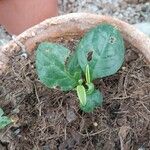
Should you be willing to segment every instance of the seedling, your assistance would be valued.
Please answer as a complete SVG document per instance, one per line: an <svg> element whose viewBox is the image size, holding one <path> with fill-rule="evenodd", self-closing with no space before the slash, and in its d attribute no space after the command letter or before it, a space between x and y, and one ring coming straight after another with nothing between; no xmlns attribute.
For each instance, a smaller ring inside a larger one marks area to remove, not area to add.
<svg viewBox="0 0 150 150"><path fill-rule="evenodd" d="M13 122L12 121L9 117L5 116L4 117L4 113L1 107L0 109L0 129L2 129L9 124Z"/></svg>
<svg viewBox="0 0 150 150"><path fill-rule="evenodd" d="M100 24L92 29L84 35L76 49L74 53L73 53L68 49L61 45L53 43L44 42L39 45L36 52L36 65L37 73L41 81L45 85L50 88L59 88L63 91L67 91L75 89L78 97L81 109L86 112L93 112L94 108L102 104L103 99L100 91L95 89L93 82L93 80L111 75L117 72L121 66L124 60L124 52L125 54L123 38L117 28L111 25L107 24Z"/></svg>

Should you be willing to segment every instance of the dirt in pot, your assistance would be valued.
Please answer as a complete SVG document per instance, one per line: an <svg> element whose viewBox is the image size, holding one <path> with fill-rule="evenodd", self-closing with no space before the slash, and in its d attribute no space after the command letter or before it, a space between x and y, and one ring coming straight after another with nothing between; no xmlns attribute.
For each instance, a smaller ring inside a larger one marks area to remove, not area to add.
<svg viewBox="0 0 150 150"><path fill-rule="evenodd" d="M53 90L46 87L38 80L34 65L35 56L33 55L25 59L20 53L14 55L14 57L10 58L10 68L1 76L0 99L0 105L4 110L6 115L16 117L16 124L8 127L0 133L0 145L9 150L32 150L30 149L39 150L70 150L75 149L79 150L83 149L88 150L97 150L101 149L106 150L119 150L125 148L130 150L139 148L150 149L150 110L149 92L150 90L150 67L145 63L142 55L138 55L136 51L133 47L129 46L126 49L126 56L124 65L115 75L105 78L96 80L95 83L96 87L102 91L104 98L103 106L98 108L92 113L83 113L79 108L76 93L72 92L62 92L58 90ZM75 37L65 40L62 38L57 39L56 42L61 43L73 50L78 42L79 38Z"/></svg>

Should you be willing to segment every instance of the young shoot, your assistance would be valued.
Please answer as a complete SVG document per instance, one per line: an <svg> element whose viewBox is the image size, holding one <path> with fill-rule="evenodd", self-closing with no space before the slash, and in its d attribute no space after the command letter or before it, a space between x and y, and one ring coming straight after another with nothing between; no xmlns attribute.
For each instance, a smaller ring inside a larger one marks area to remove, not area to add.
<svg viewBox="0 0 150 150"><path fill-rule="evenodd" d="M39 45L36 52L36 68L38 76L41 81L45 85L50 88L54 88L59 87L60 90L64 91L68 91L76 89L79 101L80 107L84 112L92 112L94 109L102 104L103 99L102 95L100 91L95 89L93 82L94 79L106 77L115 74L119 70L123 63L125 50L124 49L124 44L122 36L117 28L107 23L103 23L93 28L84 35L80 41L74 53L72 55L69 49L61 45L54 43L44 42Z"/></svg>

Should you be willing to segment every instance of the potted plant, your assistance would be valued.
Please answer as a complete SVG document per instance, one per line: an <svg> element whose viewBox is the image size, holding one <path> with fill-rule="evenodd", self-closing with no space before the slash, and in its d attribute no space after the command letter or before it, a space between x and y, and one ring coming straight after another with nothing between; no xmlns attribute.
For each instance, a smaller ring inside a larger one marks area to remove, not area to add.
<svg viewBox="0 0 150 150"><path fill-rule="evenodd" d="M76 86L75 84L75 90L78 92L72 102L70 99L70 95L75 92L68 93L60 92L59 87L53 90L45 87L38 79L37 74L41 74L41 66L39 65L45 66L44 57L39 58L42 54L43 56L42 51L46 49L49 52L55 52L55 50L59 49L58 54L61 58L61 53L66 56L68 56L68 50L61 46L56 47L55 43L63 44L68 42L73 49L73 44L77 45L77 43L83 42L79 47L78 51L78 57L80 57L81 49L84 53L84 49L81 48L84 42L84 36L91 31L92 33L92 28L101 27L101 25L106 24L112 26L116 29L120 31L122 35L124 40L128 42L138 49L140 53L144 54L144 60L148 65L150 62L150 53L149 49L150 45L150 38L132 26L122 21L115 19L111 17L91 14L83 13L75 13L56 17L48 19L33 27L27 30L21 34L16 37L6 45L0 48L0 72L2 80L4 90L5 96L8 93L6 89L9 89L8 85L9 85L15 98L7 96L2 97L2 102L3 107L7 107L8 99L14 102L15 109L18 101L20 106L20 101L25 101L24 105L20 109L23 110L16 114L20 117L18 117L19 130L20 128L19 124L28 125L27 132L31 127L31 131L35 131L35 122L38 127L39 135L43 133L48 136L47 141L49 141L49 136L55 132L53 132L53 127L56 131L58 126L60 127L58 130L58 134L64 132L64 139L67 140L66 133L66 126L74 119L70 118L66 115L68 112L72 115L71 109L75 110L78 114L81 122L82 118L78 105L74 104L78 95L81 109L87 112L92 111L95 106L87 109L86 105L88 100L89 99L85 97L88 95L86 87L90 87L93 77L91 74L91 66L87 64L80 62L84 78L84 82L80 80ZM48 127L48 132L50 132L50 135L47 135L47 130L40 132L39 129L44 129L40 125L44 122L44 127ZM58 121L54 116L55 122L52 122L52 128L49 125L53 119L54 114L60 114ZM122 50L120 58L116 64L120 61L118 70L122 64L123 61L122 56L122 51L124 55L124 51L121 47ZM27 111L29 109L28 113L31 116L24 119L25 115L23 108ZM66 120L60 123L61 125L56 124L61 120L62 114L64 115ZM99 132L89 134L93 136L106 131L105 129ZM49 87L56 87L60 85L55 84L50 83ZM87 130L86 132L79 134L85 137L90 137L86 134ZM50 59L51 63L57 64L59 62L51 61L54 59ZM42 115L47 119L40 120ZM110 43L114 42L114 38L111 38ZM100 95L98 91L97 97L101 97L101 93ZM42 108L46 100L46 107ZM60 108L64 106L65 107L61 112ZM96 87L95 89L99 88L100 91L102 89L100 87ZM80 128L80 125L74 128L78 128L76 129ZM124 136L120 133L119 132L120 137ZM30 133L31 138L34 133ZM94 127L98 126L95 122ZM53 55L53 53L49 53L48 55ZM11 115L5 114L11 118ZM35 120L31 126L32 120ZM61 60L56 57L57 61ZM41 75L39 75L39 78L42 79ZM119 51L116 55L120 55ZM60 103L56 104L60 99ZM50 119L46 117L50 115ZM67 120L67 124L63 123ZM68 134L72 136L72 132ZM36 71L35 66L36 66L38 71ZM98 113L99 110L94 110ZM52 44L48 45L50 41ZM39 105L35 105L36 102ZM34 64L36 60L36 65ZM29 118L32 116L34 118ZM44 44L46 41L46 45ZM42 48L44 45L44 49ZM55 47L53 50L53 46ZM63 103L67 103L66 105ZM89 116L93 114L91 113ZM43 136L41 139L43 140Z"/></svg>

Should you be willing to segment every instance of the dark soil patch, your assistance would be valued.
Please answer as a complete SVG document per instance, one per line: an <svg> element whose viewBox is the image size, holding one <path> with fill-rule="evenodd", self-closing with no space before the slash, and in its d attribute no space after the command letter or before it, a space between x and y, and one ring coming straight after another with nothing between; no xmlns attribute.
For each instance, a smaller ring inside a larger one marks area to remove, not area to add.
<svg viewBox="0 0 150 150"><path fill-rule="evenodd" d="M10 67L6 73L1 76L0 85L0 103L6 114L16 119L16 124L9 127L2 132L0 136L1 143L6 146L8 150L73 150L118 150L122 147L131 150L137 149L142 147L146 150L150 150L150 66L147 66L142 55L138 55L135 49L131 46L127 46L126 51L126 59L122 69L120 69L118 73L110 77L97 80L95 82L96 87L102 91L104 98L103 106L98 108L92 113L84 113L79 109L76 94L73 92L63 92L56 90L49 89L39 82L35 71L34 58L34 54L25 59L21 57L20 53L14 55L14 57L10 58ZM79 38L65 40L61 38L56 41L62 43L73 50Z"/></svg>

